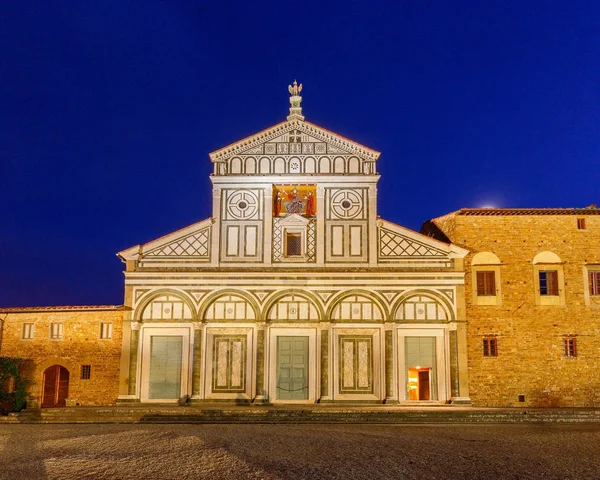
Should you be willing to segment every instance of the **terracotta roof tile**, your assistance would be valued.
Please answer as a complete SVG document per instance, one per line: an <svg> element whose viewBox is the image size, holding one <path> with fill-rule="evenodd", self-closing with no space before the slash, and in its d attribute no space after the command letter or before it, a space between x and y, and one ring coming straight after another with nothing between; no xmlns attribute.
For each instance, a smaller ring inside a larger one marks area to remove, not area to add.
<svg viewBox="0 0 600 480"><path fill-rule="evenodd" d="M456 212L456 215L471 216L505 216L528 215L600 215L600 209L593 206L582 208L463 208Z"/></svg>
<svg viewBox="0 0 600 480"><path fill-rule="evenodd" d="M40 311L89 311L112 310L123 310L127 308L122 305L80 305L78 306L41 306L19 307L14 307L0 308L0 313L34 312Z"/></svg>

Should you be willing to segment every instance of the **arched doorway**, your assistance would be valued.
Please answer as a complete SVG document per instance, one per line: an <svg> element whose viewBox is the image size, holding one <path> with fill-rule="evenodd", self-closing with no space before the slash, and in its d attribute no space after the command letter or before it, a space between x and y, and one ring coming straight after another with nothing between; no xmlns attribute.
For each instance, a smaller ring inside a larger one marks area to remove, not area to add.
<svg viewBox="0 0 600 480"><path fill-rule="evenodd" d="M69 371L65 368L59 365L54 365L45 369L43 376L43 389L42 408L61 407L66 406L66 398L68 397L69 379Z"/></svg>

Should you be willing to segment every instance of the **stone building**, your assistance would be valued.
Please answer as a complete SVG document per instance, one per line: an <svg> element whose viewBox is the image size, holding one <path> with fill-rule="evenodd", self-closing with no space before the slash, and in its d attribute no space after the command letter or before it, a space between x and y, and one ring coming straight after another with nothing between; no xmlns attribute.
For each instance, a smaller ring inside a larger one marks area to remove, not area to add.
<svg viewBox="0 0 600 480"><path fill-rule="evenodd" d="M463 260L467 251L380 219L377 215L377 152L304 120L301 108L300 85L289 86L291 108L287 120L209 154L214 166L212 217L153 241L119 252L125 264L125 304L119 397L120 401L165 402L189 395L192 401L305 402L363 401L368 402L468 402L468 389L464 313Z"/></svg>
<svg viewBox="0 0 600 480"><path fill-rule="evenodd" d="M600 210L594 205L587 208L553 209L463 209L432 220L423 225L422 232L445 241L449 241L471 251L465 259L465 289L470 395L474 405L483 406L598 406L600 402L600 264Z"/></svg>
<svg viewBox="0 0 600 480"><path fill-rule="evenodd" d="M33 378L31 378L29 406L104 405L115 403L118 392L118 384L121 349L121 332L124 307L95 305L74 307L33 307L0 309L0 329L2 333L0 340L0 356L28 358L33 361Z"/></svg>
<svg viewBox="0 0 600 480"><path fill-rule="evenodd" d="M421 234L380 219L377 214L378 152L304 120L299 85L289 86L291 110L286 120L210 154L213 201L211 218L118 253L125 266L124 306L0 308L0 355L27 357L35 363L31 402L42 406L114 404L118 402L176 402L183 397L197 403L217 401L271 403L353 402L418 404L474 404L478 406L594 406L600 399L600 209L465 209L425 222Z"/></svg>

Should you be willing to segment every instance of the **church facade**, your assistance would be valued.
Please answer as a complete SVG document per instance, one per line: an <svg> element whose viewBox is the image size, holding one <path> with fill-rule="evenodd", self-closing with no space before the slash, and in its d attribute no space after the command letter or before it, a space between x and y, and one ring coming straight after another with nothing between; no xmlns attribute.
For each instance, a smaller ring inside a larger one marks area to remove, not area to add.
<svg viewBox="0 0 600 480"><path fill-rule="evenodd" d="M290 115L283 122L212 153L213 217L143 245L138 245L119 253L126 265L125 298L119 400L163 403L188 395L192 401L238 401L280 403L325 402L469 402L468 390L462 261L467 251L382 220L377 215L377 152L306 121L301 112L300 85L290 86Z"/></svg>
<svg viewBox="0 0 600 480"><path fill-rule="evenodd" d="M425 222L420 234L380 218L377 214L378 152L306 121L302 113L301 85L290 85L290 113L284 121L212 153L212 217L159 238L117 253L125 265L124 305L117 306L0 308L0 355L29 358L33 363L30 406L109 405L121 402L165 403L182 401L288 404L341 402L416 405L444 404L486 406L598 406L600 397L600 210L594 206L581 209L465 209Z"/></svg>

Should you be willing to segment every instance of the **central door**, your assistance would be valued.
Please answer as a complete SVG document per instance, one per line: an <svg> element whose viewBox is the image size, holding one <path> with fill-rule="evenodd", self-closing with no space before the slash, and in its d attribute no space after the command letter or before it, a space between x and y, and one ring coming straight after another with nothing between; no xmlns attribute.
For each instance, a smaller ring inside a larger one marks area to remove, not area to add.
<svg viewBox="0 0 600 480"><path fill-rule="evenodd" d="M278 336L277 349L277 382L276 386L277 390L277 399L284 400L305 400L309 398L308 375L309 336Z"/></svg>
<svg viewBox="0 0 600 480"><path fill-rule="evenodd" d="M183 336L160 336L152 335L151 340L148 396L149 399L178 399L181 395L181 383L183 340Z"/></svg>

